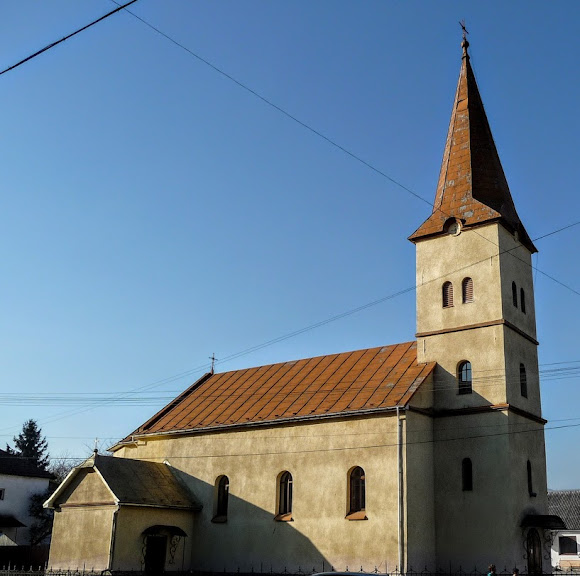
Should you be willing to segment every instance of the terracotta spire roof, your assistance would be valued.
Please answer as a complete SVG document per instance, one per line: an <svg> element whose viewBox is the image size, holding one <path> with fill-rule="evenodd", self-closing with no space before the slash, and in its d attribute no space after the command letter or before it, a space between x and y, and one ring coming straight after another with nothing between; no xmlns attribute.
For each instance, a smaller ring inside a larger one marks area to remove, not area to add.
<svg viewBox="0 0 580 576"><path fill-rule="evenodd" d="M517 232L520 242L533 252L537 251L518 217L493 138L467 51L469 42L464 38L462 44L463 53L460 73L432 214L409 238L412 242L445 232L445 223L450 219L459 219L463 227L471 227L498 220L511 232Z"/></svg>

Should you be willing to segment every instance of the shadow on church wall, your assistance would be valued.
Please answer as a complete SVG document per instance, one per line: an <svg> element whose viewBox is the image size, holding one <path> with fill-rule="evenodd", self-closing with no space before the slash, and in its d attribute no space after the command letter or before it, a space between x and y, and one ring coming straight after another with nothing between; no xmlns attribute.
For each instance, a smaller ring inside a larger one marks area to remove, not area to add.
<svg viewBox="0 0 580 576"><path fill-rule="evenodd" d="M259 573L264 572L283 573L287 571L308 573L331 570L331 565L328 560L312 541L297 530L292 521L276 521L272 512L264 510L234 495L229 494L227 516L226 522L212 522L214 511L214 496L215 486L179 471L179 475L203 505L203 510L194 514L193 531L191 537L192 569L202 571Z"/></svg>
<svg viewBox="0 0 580 576"><path fill-rule="evenodd" d="M454 415L442 409L433 421L433 443L437 565L455 571L462 565L464 569L493 563L499 566L518 567L522 573L527 570L527 558L521 521L528 514L545 514L547 510L544 437L542 425L507 410L490 409L491 404L505 404L505 376L495 378L483 376L479 381L474 377L472 393L459 394L456 375L437 366L435 391L436 405L457 409ZM414 437L409 435L409 449L413 450Z"/></svg>

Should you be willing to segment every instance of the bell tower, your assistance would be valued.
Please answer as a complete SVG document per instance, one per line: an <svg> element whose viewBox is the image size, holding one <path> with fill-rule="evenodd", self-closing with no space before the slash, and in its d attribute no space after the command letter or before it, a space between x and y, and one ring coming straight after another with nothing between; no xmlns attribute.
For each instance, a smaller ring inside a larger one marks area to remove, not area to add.
<svg viewBox="0 0 580 576"><path fill-rule="evenodd" d="M547 510L545 454L538 368L535 311L531 256L536 250L517 213L497 151L470 62L467 42L464 32L460 73L432 213L409 238L416 246L417 328L418 362L438 362L434 376L433 415L436 509L437 566L484 570L492 562L502 567L528 569L527 535L537 520Z"/></svg>

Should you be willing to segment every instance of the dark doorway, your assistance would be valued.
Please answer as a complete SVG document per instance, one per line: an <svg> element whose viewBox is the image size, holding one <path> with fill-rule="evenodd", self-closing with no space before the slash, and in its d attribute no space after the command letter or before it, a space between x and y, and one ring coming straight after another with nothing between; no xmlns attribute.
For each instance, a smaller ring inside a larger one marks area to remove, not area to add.
<svg viewBox="0 0 580 576"><path fill-rule="evenodd" d="M155 576L163 574L165 565L167 545L167 536L157 535L148 535L146 539L145 562L145 573L149 576Z"/></svg>
<svg viewBox="0 0 580 576"><path fill-rule="evenodd" d="M537 575L542 573L542 557L541 540L537 530L534 528L530 528L527 535L526 544L528 560L528 574L532 575Z"/></svg>

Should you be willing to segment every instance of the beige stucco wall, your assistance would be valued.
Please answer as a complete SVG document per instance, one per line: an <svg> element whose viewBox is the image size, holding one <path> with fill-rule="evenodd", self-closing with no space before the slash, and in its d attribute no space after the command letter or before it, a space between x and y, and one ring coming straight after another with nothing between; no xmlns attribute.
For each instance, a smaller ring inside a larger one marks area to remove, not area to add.
<svg viewBox="0 0 580 576"><path fill-rule="evenodd" d="M456 236L446 235L417 243L417 333L422 334L454 329L501 320L503 303L500 261L500 225L493 224L472 230L467 230ZM434 361L438 363L434 376L436 392L433 405L438 409L463 408L489 403L506 403L504 332L504 326L497 325L419 337L417 342L418 358L420 362ZM471 361L473 378L473 394L459 395L457 385L457 371L459 363L465 360ZM461 292L462 280L467 277L472 278L474 285L474 301L463 305ZM446 308L442 307L442 286L447 281L453 282L454 292L454 306Z"/></svg>
<svg viewBox="0 0 580 576"><path fill-rule="evenodd" d="M104 503L113 505L117 503L114 495L105 484L99 474L92 468L84 468L79 471L55 502L56 505L63 505Z"/></svg>
<svg viewBox="0 0 580 576"><path fill-rule="evenodd" d="M188 537L176 539L176 545L173 556L169 552L169 540L165 566L167 571L178 571L189 570L191 566L191 542L194 537L193 526L194 518L191 511L165 509L135 506L122 506L117 515L112 570L144 570L144 544L143 531L152 526L157 525L180 527Z"/></svg>
<svg viewBox="0 0 580 576"><path fill-rule="evenodd" d="M508 403L539 417L541 413L535 323L535 314L530 253L500 224L490 224L452 236L442 236L417 243L417 333L432 333L418 337L418 361L434 361L438 363L434 373L434 406L438 413L433 422L434 448L434 488L437 565L442 568L484 569L489 563L525 570L523 535L520 523L526 512L545 513L546 485L545 457L542 424L505 410L478 413L475 408ZM458 394L457 367L465 359L472 364L473 394ZM473 491L462 491L462 461L470 457L473 468ZM474 281L474 302L462 304L461 283L466 276ZM452 281L454 289L454 307L442 307L442 286L445 281ZM527 483L527 459L533 464L535 497L529 497ZM520 362L526 367L528 398L522 398L520 384ZM526 293L526 314L521 311L520 288ZM513 305L512 281L518 289L518 308ZM462 415L444 416L446 410L455 409Z"/></svg>
<svg viewBox="0 0 580 576"><path fill-rule="evenodd" d="M524 247L502 226L498 226L498 235L500 250L500 264L502 284L503 314L504 318L532 337L536 339L536 324L533 282L533 272L531 260L531 253ZM518 307L513 306L512 289L512 282L516 282L518 297ZM520 291L523 287L525 294L526 311L524 314L521 309Z"/></svg>
<svg viewBox="0 0 580 576"><path fill-rule="evenodd" d="M515 487L509 482L511 465L509 435L500 433L508 431L507 425L508 417L502 412L435 419L435 472L437 552L437 565L446 568L472 570L475 565L481 571L491 563L513 567L514 555L520 550L519 541L514 541L513 532L517 519L512 516L512 500ZM462 462L465 457L472 460L473 480L473 491L462 491Z"/></svg>
<svg viewBox="0 0 580 576"><path fill-rule="evenodd" d="M509 416L510 461L509 476L509 481L512 487L511 514L517 521L512 535L521 543L518 566L526 566L522 555L524 534L520 526L522 518L528 514L548 514L546 458L544 432L544 426L512 412ZM550 573L550 542L547 538L550 534L545 534L540 530L543 548L544 570ZM532 488L536 496L529 496L527 481L527 460L531 462L532 476Z"/></svg>
<svg viewBox="0 0 580 576"><path fill-rule="evenodd" d="M420 339L419 347L425 360L438 362L434 372L434 405L436 409L452 409L465 408L487 404L500 404L506 402L504 333L506 327L499 325L464 331L435 335ZM458 366L462 361L470 361L472 368L472 394L458 394L457 374Z"/></svg>
<svg viewBox="0 0 580 576"><path fill-rule="evenodd" d="M96 472L90 468L82 469L56 501L49 559L49 569L72 569L103 570L109 567L110 546L114 514L117 508L113 495Z"/></svg>
<svg viewBox="0 0 580 576"><path fill-rule="evenodd" d="M411 411L405 413L405 519L407 550L404 566L411 571L420 571L426 568L435 568L436 548L436 535L434 467L433 418L419 413ZM432 390L432 381L424 382L426 390Z"/></svg>
<svg viewBox="0 0 580 576"><path fill-rule="evenodd" d="M500 283L499 232L497 223L471 230L467 230L456 236L445 235L416 243L417 333L434 331L496 320L502 318L502 295L499 289ZM474 302L461 304L461 283L466 276L472 278L474 285ZM454 292L454 307L442 308L442 287L445 281L452 281Z"/></svg>
<svg viewBox="0 0 580 576"><path fill-rule="evenodd" d="M504 342L507 390L507 402L517 407L527 411L537 416L541 416L541 404L539 374L537 346L509 328L504 328ZM527 387L527 398L521 395L520 374L520 364L524 365L526 373Z"/></svg>
<svg viewBox="0 0 580 576"><path fill-rule="evenodd" d="M438 566L461 568L484 567L493 562L500 566L519 567L522 572L527 568L524 556L524 536L520 524L525 514L547 514L547 493L543 425L508 411L485 413L435 419L435 472L437 551ZM473 491L463 492L462 487L462 462L463 458L470 458L473 466ZM529 497L527 481L527 459L532 465L535 497Z"/></svg>
<svg viewBox="0 0 580 576"><path fill-rule="evenodd" d="M51 569L72 569L103 570L108 568L112 525L116 506L93 506L89 509L82 507L64 507L55 511L48 567Z"/></svg>
<svg viewBox="0 0 580 576"><path fill-rule="evenodd" d="M138 447L121 449L115 455L168 462L190 475L188 482L205 508L195 515L194 535L192 539L192 566L197 569L240 571L261 570L269 571L327 569L333 566L337 570L373 570L376 565L381 571L396 566L398 553L397 502L396 418L392 415L322 421L269 428L258 428L187 437L160 439L140 443ZM366 475L366 513L369 520L347 521L347 475L354 466L362 466ZM277 511L277 477L287 469L293 476L293 522L274 522ZM221 475L228 475L230 488L228 519L226 524L212 524L215 481Z"/></svg>

